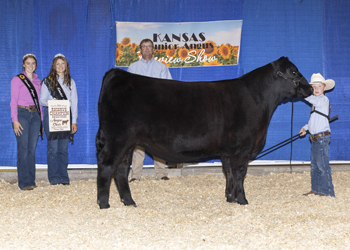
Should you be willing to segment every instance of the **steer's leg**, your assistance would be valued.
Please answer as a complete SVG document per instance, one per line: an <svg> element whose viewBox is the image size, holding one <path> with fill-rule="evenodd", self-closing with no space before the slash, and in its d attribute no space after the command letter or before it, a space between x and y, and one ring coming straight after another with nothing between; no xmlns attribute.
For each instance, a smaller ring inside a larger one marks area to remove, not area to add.
<svg viewBox="0 0 350 250"><path fill-rule="evenodd" d="M245 196L244 187L243 185L247 170L248 161L245 162L235 167L232 167L233 171L234 185L233 189L234 197L236 197L237 203L242 205L246 205L249 203L248 202ZM231 163L233 166L232 162Z"/></svg>
<svg viewBox="0 0 350 250"><path fill-rule="evenodd" d="M108 151L106 147L104 147L98 156L98 164L97 185L97 203L99 204L100 208L100 209L109 208L110 206L108 202L109 202L109 198L110 186L112 175L113 170L112 167L112 161L110 155L107 151Z"/></svg>
<svg viewBox="0 0 350 250"><path fill-rule="evenodd" d="M226 184L225 195L227 199L227 202L235 202L235 199L233 191L234 182L231 164L230 162L230 158L226 157L221 157L222 164L226 179Z"/></svg>
<svg viewBox="0 0 350 250"><path fill-rule="evenodd" d="M114 174L114 179L118 189L121 200L124 204L126 206L137 206L132 198L128 180L128 178L130 167L132 156L133 151L134 147L131 147L125 154L123 157L122 161L118 167L117 168Z"/></svg>

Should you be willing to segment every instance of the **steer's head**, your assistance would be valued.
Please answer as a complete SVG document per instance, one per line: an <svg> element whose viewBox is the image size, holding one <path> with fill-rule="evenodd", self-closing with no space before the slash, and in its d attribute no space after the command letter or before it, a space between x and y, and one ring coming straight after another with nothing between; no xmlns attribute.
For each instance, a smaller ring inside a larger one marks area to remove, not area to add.
<svg viewBox="0 0 350 250"><path fill-rule="evenodd" d="M271 63L276 74L279 79L282 83L283 87L288 93L288 98L293 98L300 97L304 98L309 96L314 92L312 87L301 73L299 72L297 67L286 57L282 57L277 60Z"/></svg>

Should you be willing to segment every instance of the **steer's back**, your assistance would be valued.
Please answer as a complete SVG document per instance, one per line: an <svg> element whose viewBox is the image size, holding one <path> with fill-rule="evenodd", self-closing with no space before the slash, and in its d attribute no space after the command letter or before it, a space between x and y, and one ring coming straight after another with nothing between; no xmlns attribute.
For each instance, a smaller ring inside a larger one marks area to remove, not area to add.
<svg viewBox="0 0 350 250"><path fill-rule="evenodd" d="M239 79L210 82L188 82L151 78L129 73L121 70L109 72L114 76L107 76L108 82L103 82L108 86L103 85L99 102L99 115L101 125L105 133L109 135L109 140L123 140L133 144L137 144L147 148L149 152L156 154L163 149L167 148L168 156L178 153L194 158L211 155L215 155L225 150L232 150L232 147L238 147L239 141L237 137L240 129L244 129L243 122L253 118L255 112L246 113L247 104L250 100L250 95Z"/></svg>
<svg viewBox="0 0 350 250"><path fill-rule="evenodd" d="M248 96L242 92L243 88L238 84L236 84L237 79L233 80L210 82L183 82L171 80L151 78L129 73L122 70L115 70L107 72L114 77L107 76L108 82L104 81L101 91L99 103L99 112L103 119L105 119L116 124L127 123L151 123L154 127L157 123L166 124L174 124L181 122L182 127L188 124L188 128L196 124L210 123L214 121L218 122L222 119L227 119L244 101Z"/></svg>

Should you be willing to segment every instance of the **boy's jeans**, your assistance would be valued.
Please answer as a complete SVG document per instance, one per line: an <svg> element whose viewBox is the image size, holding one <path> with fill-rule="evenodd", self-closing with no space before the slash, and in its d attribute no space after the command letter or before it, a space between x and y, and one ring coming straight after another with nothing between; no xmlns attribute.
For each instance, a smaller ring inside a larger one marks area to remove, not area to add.
<svg viewBox="0 0 350 250"><path fill-rule="evenodd" d="M314 139L318 141L311 141L311 188L313 192L323 194L327 196L335 197L334 191L334 187L332 183L331 169L329 165L329 156L328 149L330 141L330 135L326 135Z"/></svg>

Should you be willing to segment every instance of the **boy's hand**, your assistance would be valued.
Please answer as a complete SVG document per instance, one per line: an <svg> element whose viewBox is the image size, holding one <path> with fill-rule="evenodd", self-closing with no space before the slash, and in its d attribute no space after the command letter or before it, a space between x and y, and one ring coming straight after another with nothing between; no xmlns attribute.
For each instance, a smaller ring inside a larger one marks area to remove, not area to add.
<svg viewBox="0 0 350 250"><path fill-rule="evenodd" d="M304 136L306 134L306 130L303 128L302 127L299 133L300 136Z"/></svg>

